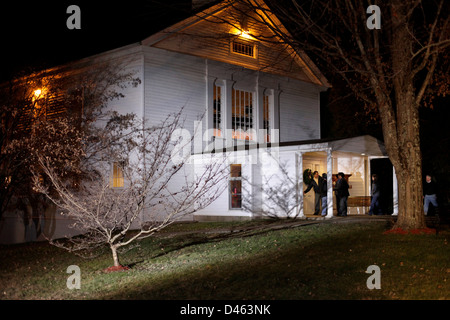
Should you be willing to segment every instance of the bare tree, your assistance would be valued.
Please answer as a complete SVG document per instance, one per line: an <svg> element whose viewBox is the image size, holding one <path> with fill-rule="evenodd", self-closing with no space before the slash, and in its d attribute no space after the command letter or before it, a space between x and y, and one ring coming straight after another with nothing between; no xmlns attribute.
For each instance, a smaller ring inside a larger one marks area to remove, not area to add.
<svg viewBox="0 0 450 320"><path fill-rule="evenodd" d="M260 2L249 0L236 1L245 4L259 15L256 19L265 22L278 38L290 44L300 52L305 51L317 59L318 63L341 77L356 96L363 101L368 109L375 109L380 117L386 149L396 172L399 188L399 213L396 226L404 229L425 228L422 197L422 163L419 132L419 107L431 97L448 92L448 75L437 79L440 74L439 67L443 62L445 50L450 45L449 2L444 0L436 1L410 1L392 0L388 2L372 2L347 0L325 1L316 0L306 1L287 0L283 1L269 1L271 9ZM374 12L368 6L377 4L381 10L379 16L374 18L381 19L381 29L368 29L368 20ZM268 19L272 8L291 31L287 32L284 27ZM259 34L249 34L257 39Z"/></svg>
<svg viewBox="0 0 450 320"><path fill-rule="evenodd" d="M79 153L87 155L81 159L83 172L88 173L89 178L76 188L62 180L52 164L50 159L42 155L37 155L40 170L35 172L34 187L53 201L64 213L67 217L74 220L73 227L83 235L69 238L69 241L52 241L57 245L77 253L85 253L106 245L110 248L115 266L120 266L118 251L135 241L151 236L156 232L176 221L206 207L218 197L227 186L222 182L227 176L227 169L223 156L210 155L200 163L188 164L184 161L173 161L173 154L187 147L190 149L191 140L175 139L174 131L182 127L181 112L170 115L158 126L146 127L144 121L131 117L124 122L118 114L114 114L102 131L102 135L97 137L96 156L89 155L81 144ZM55 191L54 195L41 181L40 176L42 172ZM190 162L190 156L183 159Z"/></svg>
<svg viewBox="0 0 450 320"><path fill-rule="evenodd" d="M44 155L51 159L54 170L64 179L76 185L84 177L78 165L83 154L78 153L79 148L75 147L87 141L82 141L81 136L95 140L98 130L93 124L109 114L104 110L109 101L123 97L123 89L130 86L137 86L141 81L129 70L125 70L126 60L114 60L114 65L107 61L97 61L93 63L77 63L42 71L27 73L0 85L0 112L1 120L0 145L0 218L3 212L17 210L23 213L23 219L26 224L32 218L36 228L37 236L41 232L40 221L51 202L33 189L31 168L36 167L36 154ZM75 148L63 148L70 145Z"/></svg>

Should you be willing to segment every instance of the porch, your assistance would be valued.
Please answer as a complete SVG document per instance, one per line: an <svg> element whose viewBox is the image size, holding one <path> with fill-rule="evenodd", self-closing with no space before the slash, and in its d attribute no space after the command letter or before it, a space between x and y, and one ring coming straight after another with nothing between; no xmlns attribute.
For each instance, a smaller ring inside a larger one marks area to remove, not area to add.
<svg viewBox="0 0 450 320"><path fill-rule="evenodd" d="M304 192L308 185L303 181L305 170L318 171L320 175L327 173L327 205L326 218L330 218L336 215L337 211L333 189L337 172L343 172L349 184L348 215L363 215L368 213L370 207L371 183L371 175L375 173L380 177L383 193L382 213L397 215L398 211L397 181L394 169L388 157L383 143L374 137L366 135L352 138L335 140L315 140L298 142L280 143L280 152L289 152L295 154L297 171L302 174L297 174L299 189L304 191L297 193L299 205L296 212L296 217L314 217L314 191L312 190L306 194Z"/></svg>

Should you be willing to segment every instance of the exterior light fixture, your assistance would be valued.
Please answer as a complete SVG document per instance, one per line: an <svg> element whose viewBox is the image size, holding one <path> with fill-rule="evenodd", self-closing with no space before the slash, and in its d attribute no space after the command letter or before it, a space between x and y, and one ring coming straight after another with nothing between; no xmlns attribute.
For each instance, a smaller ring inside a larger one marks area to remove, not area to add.
<svg viewBox="0 0 450 320"><path fill-rule="evenodd" d="M249 33L248 31L243 31L245 30L241 31L241 32L240 36L245 39L252 39L252 38Z"/></svg>

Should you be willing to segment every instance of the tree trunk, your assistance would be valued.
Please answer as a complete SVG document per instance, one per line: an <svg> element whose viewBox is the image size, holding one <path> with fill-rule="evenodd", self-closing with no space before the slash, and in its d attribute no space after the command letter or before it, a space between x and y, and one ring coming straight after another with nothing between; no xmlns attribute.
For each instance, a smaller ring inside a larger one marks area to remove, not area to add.
<svg viewBox="0 0 450 320"><path fill-rule="evenodd" d="M117 251L117 247L113 245L110 246L111 249L113 258L114 266L120 266L120 263Z"/></svg>
<svg viewBox="0 0 450 320"><path fill-rule="evenodd" d="M391 52L394 75L392 79L394 98L396 110L395 132L389 132L392 134L384 139L396 139L395 150L390 150L395 153L393 158L398 180L399 204L398 220L395 227L407 230L422 228L426 227L423 208L422 177L422 159L420 147L420 131L418 106L415 99L414 80L412 73L413 38L406 22L408 14L407 8L401 0L397 0L392 3L392 15L397 18L393 20L392 45ZM391 144L389 140L387 144Z"/></svg>
<svg viewBox="0 0 450 320"><path fill-rule="evenodd" d="M397 174L399 198L399 209L398 218L394 228L400 228L404 230L419 229L426 228L426 226L423 208L422 184L421 173L421 167L416 164L411 164L411 168L406 169Z"/></svg>

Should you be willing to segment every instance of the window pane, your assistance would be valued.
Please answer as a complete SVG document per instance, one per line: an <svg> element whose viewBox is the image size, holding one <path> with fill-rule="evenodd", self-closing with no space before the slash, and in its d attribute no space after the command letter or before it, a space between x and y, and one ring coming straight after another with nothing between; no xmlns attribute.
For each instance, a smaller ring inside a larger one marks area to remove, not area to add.
<svg viewBox="0 0 450 320"><path fill-rule="evenodd" d="M241 177L241 165L239 164L232 164L230 167L230 177L234 178Z"/></svg>
<svg viewBox="0 0 450 320"><path fill-rule="evenodd" d="M270 142L270 116L269 109L270 111L269 105L270 107L269 100L269 96L265 95L264 94L263 103L263 129L267 130L266 133L267 131L265 138L265 142Z"/></svg>
<svg viewBox="0 0 450 320"><path fill-rule="evenodd" d="M242 208L242 200L241 195L232 195L231 204L231 208L234 209L238 209Z"/></svg>
<svg viewBox="0 0 450 320"><path fill-rule="evenodd" d="M242 188L242 181L240 180L231 180L230 183L231 190L232 194L239 195L241 194Z"/></svg>
<svg viewBox="0 0 450 320"><path fill-rule="evenodd" d="M239 90L233 89L232 98L232 120L233 138L235 139L250 140L254 140L250 130L253 128L253 93Z"/></svg>
<svg viewBox="0 0 450 320"><path fill-rule="evenodd" d="M240 209L242 206L242 190L241 165L239 164L234 164L230 165L230 177L229 184L230 190L229 188L230 196L230 205L232 209Z"/></svg>
<svg viewBox="0 0 450 320"><path fill-rule="evenodd" d="M241 208L242 206L242 193L241 195L242 189L241 180L231 180L230 183L231 206L232 209L237 208Z"/></svg>
<svg viewBox="0 0 450 320"><path fill-rule="evenodd" d="M222 116L221 109L221 87L219 86L215 86L214 84L214 90L213 88L214 94L214 98L213 96L214 101L213 108L214 106L213 121L214 136L220 137L221 135L221 114Z"/></svg>
<svg viewBox="0 0 450 320"><path fill-rule="evenodd" d="M120 187L124 187L124 183L123 170L119 163L115 162L114 164L113 162L113 187L116 188Z"/></svg>

